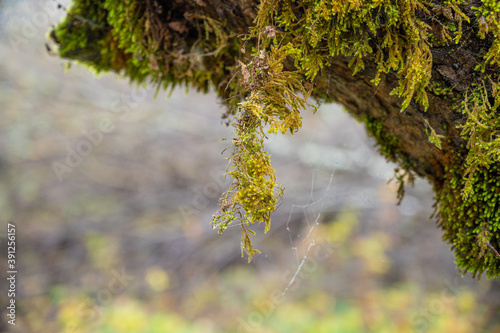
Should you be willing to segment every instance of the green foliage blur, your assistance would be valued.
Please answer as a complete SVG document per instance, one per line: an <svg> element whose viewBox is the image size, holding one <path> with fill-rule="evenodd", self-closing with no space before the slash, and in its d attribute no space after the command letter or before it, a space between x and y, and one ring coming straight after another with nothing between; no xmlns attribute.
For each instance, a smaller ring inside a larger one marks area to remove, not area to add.
<svg viewBox="0 0 500 333"><path fill-rule="evenodd" d="M24 306L28 310L29 325L36 331L37 323L52 331L71 332L143 332L147 333L180 332L256 332L260 333L299 332L480 332L498 332L500 325L491 325L494 316L481 301L481 293L487 292L487 285L478 291L459 278L444 281L440 290L424 290L418 284L410 282L382 283L391 268L392 262L387 253L393 246L388 233L378 232L367 235L359 234L359 219L355 210L346 209L332 220L316 227L310 237L315 243L305 264L289 289L281 296L295 271L293 264L290 271L280 271L272 267L260 272L252 265L236 265L201 278L200 283L187 294L180 295L174 291L182 284L176 272L165 270L155 265L150 266L133 278L123 293L114 293L106 280L90 289L80 288L69 289L62 284L52 286L47 294L27 300ZM112 239L89 231L85 238L85 246L89 257L88 270L105 277L109 264L120 260ZM349 274L349 281L338 294L332 291L331 276ZM46 323L51 316L54 320Z"/></svg>

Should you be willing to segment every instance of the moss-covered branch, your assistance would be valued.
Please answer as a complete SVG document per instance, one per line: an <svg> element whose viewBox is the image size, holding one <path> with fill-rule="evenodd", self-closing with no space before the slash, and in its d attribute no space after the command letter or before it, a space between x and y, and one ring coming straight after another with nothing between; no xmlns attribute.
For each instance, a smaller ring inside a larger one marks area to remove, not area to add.
<svg viewBox="0 0 500 333"><path fill-rule="evenodd" d="M405 0L309 0L299 1L283 0L241 1L203 0L168 1L110 0L101 1L75 0L65 20L51 33L62 57L79 61L96 71L115 71L139 84L149 80L162 89L184 84L206 91L211 86L215 88L234 116L235 136L229 173L235 181L221 200L221 209L212 222L221 232L231 223L239 221L242 227L242 250L251 257L256 251L251 242L250 224L264 222L269 230L271 215L281 194L264 145L267 133L293 133L301 127L300 112L304 110L310 95L321 101L337 101L345 105L354 117L366 123L367 131L377 139L382 153L389 159L399 163L404 174L425 176L434 187L440 224L445 238L454 248L458 266L476 276L499 277L500 261L495 252L500 248L499 171L500 146L498 112L498 94L500 55L500 4L492 0L449 0L445 1Z"/></svg>

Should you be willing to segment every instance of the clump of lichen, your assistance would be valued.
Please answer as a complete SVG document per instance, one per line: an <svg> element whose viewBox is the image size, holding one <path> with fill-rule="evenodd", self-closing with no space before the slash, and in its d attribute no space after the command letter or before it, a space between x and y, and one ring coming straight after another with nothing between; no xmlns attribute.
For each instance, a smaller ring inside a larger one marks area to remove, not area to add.
<svg viewBox="0 0 500 333"><path fill-rule="evenodd" d="M148 80L165 89L182 83L206 91L212 85L224 99L234 117L235 135L228 173L234 181L222 198L220 210L213 218L212 225L222 233L232 222L239 221L242 228L242 254L246 253L250 260L257 251L253 246L251 236L255 234L250 225L264 222L266 231L270 229L271 214L276 208L283 189L277 185L269 154L265 150L264 143L268 133L295 133L301 126L300 112L306 109L308 97L314 92L316 77L329 67L331 57L341 56L349 59L354 75L364 69L367 60L377 65L372 82L378 85L383 74L392 73L398 77L398 83L391 93L402 98L401 112L414 101L426 110L429 105L427 93L453 95L457 93L432 82L432 45L444 46L461 42L463 32L473 30L491 46L485 51L483 60L475 69L484 73L500 66L500 4L493 0L481 0L481 6L471 8L477 17L468 17L461 8L469 3L464 0L431 1L421 0L306 0L298 2L289 0L261 0L253 27L245 37L220 20L205 13L197 2L161 2L130 0L107 0L103 1L75 0L63 22L54 29L52 36L59 45L59 52L62 57L78 60L97 71L115 71L140 84ZM498 208L500 147L498 113L498 75L494 74L484 85L469 87L461 105L465 119L461 126L464 147L457 149L425 121L425 129L431 142L441 149L446 165L444 177L436 190L441 226L445 233L443 237L453 245L459 268L480 276L483 271L491 278L500 275L500 261L495 254L500 245L498 229L500 217ZM388 158L401 164L402 172L395 177L402 185L416 163L398 149L398 139L384 129L383 120L366 115L359 117L379 143L383 154Z"/></svg>

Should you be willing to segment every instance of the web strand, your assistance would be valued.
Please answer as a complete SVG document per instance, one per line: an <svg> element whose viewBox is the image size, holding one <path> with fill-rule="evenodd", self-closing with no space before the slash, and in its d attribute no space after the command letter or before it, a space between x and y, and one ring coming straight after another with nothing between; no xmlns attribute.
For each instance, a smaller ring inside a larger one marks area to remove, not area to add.
<svg viewBox="0 0 500 333"><path fill-rule="evenodd" d="M299 263L299 257L297 247L293 246L293 243L291 233L289 226L293 212L296 207L302 208L304 210L304 214L306 221L308 220L306 212L306 208L316 205L318 203L320 203L319 211L312 225L308 224L309 230L303 242L307 242L311 236L316 227L319 223L324 206L324 204L328 195L331 185L333 181L333 177L338 166L338 162L337 162L331 174L329 182L325 191L321 198L315 201L311 202L313 198L314 182L314 170L313 172L311 190L311 194L307 204L305 205L292 205L289 217L287 223L287 230L290 234L289 237L291 242L292 248L296 254L298 266L294 274L286 287L281 294L282 298L288 291L291 286L295 281L297 277L305 263L312 248L316 245L314 238L309 242L302 258Z"/></svg>

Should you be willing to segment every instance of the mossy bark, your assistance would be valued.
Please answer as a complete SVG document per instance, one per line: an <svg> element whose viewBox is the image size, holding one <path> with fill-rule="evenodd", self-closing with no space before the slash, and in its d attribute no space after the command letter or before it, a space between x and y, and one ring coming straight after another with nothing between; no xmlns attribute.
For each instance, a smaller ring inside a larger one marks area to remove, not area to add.
<svg viewBox="0 0 500 333"><path fill-rule="evenodd" d="M338 101L356 118L366 123L367 131L377 139L381 151L390 160L399 163L402 168L427 179L433 185L439 210L439 224L444 230L444 238L454 247L459 268L480 276L485 271L490 278L500 275L500 260L490 248L500 249L499 225L500 215L496 203L500 199L498 160L491 160L491 167L484 167L471 179L476 193L467 199L461 194L465 185L466 159L471 149L459 126L467 123L468 114L463 110L465 96L477 87L485 87L488 99L493 101L493 82L498 82L498 66L483 66L482 71L477 69L496 41L494 34L486 34L480 17L474 7L482 8L487 1L471 0L468 4L455 1L470 23L463 22L463 30L458 44L443 41L441 37L446 25L456 30L458 14L453 15L445 1L434 1L425 5L432 9L428 11L418 11L418 19L429 25L427 44L433 59L429 83L425 87L429 106L412 100L402 113L404 98L392 93L402 79L395 70L380 74L378 86L373 81L379 71L378 63L369 55L364 59L364 67L354 75L354 66L349 66L352 57L333 55L312 80L312 96L322 101ZM98 71L115 71L139 83L150 80L164 88L183 83L206 91L212 85L233 113L241 99L245 98L245 89L241 86L250 84L238 62L246 63L251 59L250 50L257 45L255 39L243 40L258 16L260 0L92 1L92 0L75 0L66 19L52 33L53 40L58 44L61 57L75 59ZM297 17L303 16L307 9L301 2L290 2ZM265 33L270 36L287 32L278 23ZM290 56L284 62L285 70L297 70ZM488 237L483 237L483 243L477 240L485 226L489 230ZM376 36L369 43L375 53L379 45ZM440 144L430 142L429 137L444 136ZM489 248L485 251L484 238Z"/></svg>

